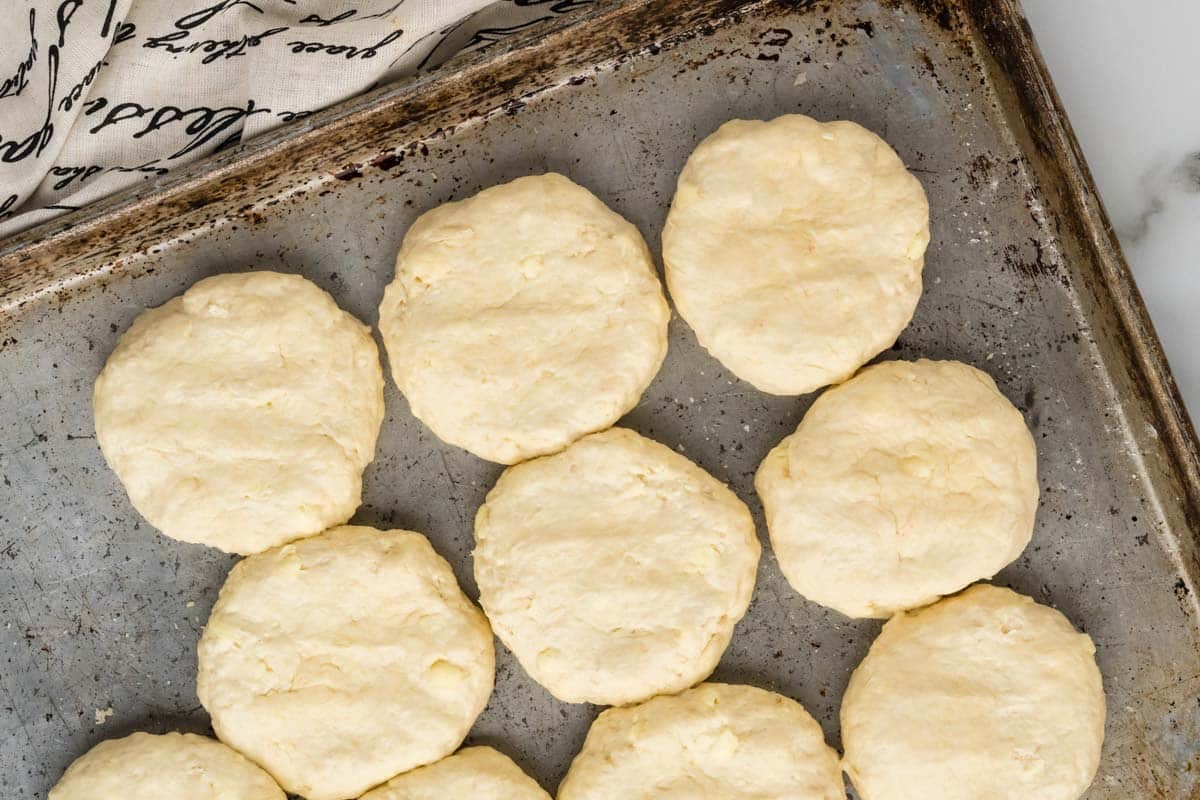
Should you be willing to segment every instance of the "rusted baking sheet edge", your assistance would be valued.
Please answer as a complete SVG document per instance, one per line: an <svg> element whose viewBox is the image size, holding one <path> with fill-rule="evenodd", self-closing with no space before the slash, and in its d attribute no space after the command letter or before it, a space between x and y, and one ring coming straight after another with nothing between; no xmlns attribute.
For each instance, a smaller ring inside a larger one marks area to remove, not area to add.
<svg viewBox="0 0 1200 800"><path fill-rule="evenodd" d="M152 252L219 222L252 212L269 213L269 206L287 194L308 191L340 172L372 168L369 162L386 163L388 150L362 161L364 148L376 142L394 142L397 149L443 133L441 126L477 120L555 85L569 70L589 69L647 46L667 44L658 35L715 25L771 2L767 0L720 0L691 4L644 0L602 0L582 16L569 18L507 46L453 62L434 72L351 100L309 117L301 127L289 126L183 169L160 182L152 181L0 242L0 318L41 295L63 291L74 282L121 269L134 256ZM810 6L811 2L773 2L783 6Z"/></svg>
<svg viewBox="0 0 1200 800"><path fill-rule="evenodd" d="M1135 371L1134 384L1154 411L1155 430L1151 435L1165 443L1175 476L1179 480L1190 541L1182 542L1179 554L1188 580L1190 601L1196 614L1200 614L1200 483L1200 451L1193 426L1140 293L1134 281L1081 150L1017 0L963 0L980 31L981 38L1012 83L1034 146L1062 172L1061 220L1092 253L1092 262L1100 272L1092 288L1104 294L1100 301L1114 310L1122 328L1118 339Z"/></svg>

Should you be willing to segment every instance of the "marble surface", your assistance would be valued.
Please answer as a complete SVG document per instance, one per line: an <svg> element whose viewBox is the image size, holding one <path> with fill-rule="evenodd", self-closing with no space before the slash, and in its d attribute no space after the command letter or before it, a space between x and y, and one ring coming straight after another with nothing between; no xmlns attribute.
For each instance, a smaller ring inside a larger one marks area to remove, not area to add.
<svg viewBox="0 0 1200 800"><path fill-rule="evenodd" d="M1193 419L1200 423L1200 355L1194 343L1200 339L1200 38L1200 0L1023 0L1025 11L1147 305Z"/></svg>

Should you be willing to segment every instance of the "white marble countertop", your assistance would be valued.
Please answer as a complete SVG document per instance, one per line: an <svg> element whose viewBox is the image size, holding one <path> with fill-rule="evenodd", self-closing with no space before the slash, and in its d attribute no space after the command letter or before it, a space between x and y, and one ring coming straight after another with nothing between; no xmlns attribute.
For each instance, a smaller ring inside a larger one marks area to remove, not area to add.
<svg viewBox="0 0 1200 800"><path fill-rule="evenodd" d="M1200 0L1022 0L1033 30L1149 310L1193 419L1200 423L1200 355L1194 343L1200 339L1200 39Z"/></svg>

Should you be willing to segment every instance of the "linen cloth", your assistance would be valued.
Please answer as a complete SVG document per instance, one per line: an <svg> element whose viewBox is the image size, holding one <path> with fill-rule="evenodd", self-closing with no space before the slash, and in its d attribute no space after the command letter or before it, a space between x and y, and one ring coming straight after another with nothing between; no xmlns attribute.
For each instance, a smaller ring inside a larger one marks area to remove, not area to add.
<svg viewBox="0 0 1200 800"><path fill-rule="evenodd" d="M172 169L391 80L436 65L458 52L480 48L526 29L554 15L573 12L591 0L409 0L3 0L0 29L0 238L128 186L167 173Z"/></svg>

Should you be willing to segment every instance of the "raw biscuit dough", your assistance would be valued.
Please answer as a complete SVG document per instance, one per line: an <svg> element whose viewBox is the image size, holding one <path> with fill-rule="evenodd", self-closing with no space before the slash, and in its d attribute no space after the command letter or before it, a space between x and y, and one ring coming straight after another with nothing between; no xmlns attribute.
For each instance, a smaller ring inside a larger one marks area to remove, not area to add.
<svg viewBox="0 0 1200 800"><path fill-rule="evenodd" d="M386 784L367 793L359 800L551 800L550 796L509 758L489 747L470 747L433 764L397 776Z"/></svg>
<svg viewBox="0 0 1200 800"><path fill-rule="evenodd" d="M1098 767L1104 733L1105 698L1091 638L1076 631L1061 613L1010 590L983 584L923 609L898 614L889 620L852 676L843 701L841 717L845 769L863 800L1076 800L1086 791Z"/></svg>
<svg viewBox="0 0 1200 800"><path fill-rule="evenodd" d="M407 232L397 259L396 278L386 291L380 310L380 326L394 378L415 414L443 440L491 461L507 464L560 450L584 434L607 428L636 404L666 355L669 312L648 250L638 230L586 190L559 174L526 177L484 191L464 201L449 203L422 215Z"/></svg>
<svg viewBox="0 0 1200 800"><path fill-rule="evenodd" d="M198 645L197 693L219 737L268 769L285 789L311 800L341 800L354 797L401 772L435 761L455 751L484 707L493 687L494 659L492 634L485 618L461 591L449 566L419 533L345 526L247 558L232 568Z"/></svg>
<svg viewBox="0 0 1200 800"><path fill-rule="evenodd" d="M666 280L674 303L703 346L736 375L764 391L780 395L801 394L844 379L895 341L911 318L920 295L924 252L929 240L929 212L924 190L885 141L852 121L822 123L796 113L767 121L732 120L699 144L682 171L662 236Z"/></svg>
<svg viewBox="0 0 1200 800"><path fill-rule="evenodd" d="M481 602L498 635L534 679L563 701L619 705L685 689L711 674L750 602L760 550L750 511L726 486L673 450L626 429L616 428L581 439L562 453L513 466L504 472L476 515L474 567Z"/></svg>
<svg viewBox="0 0 1200 800"><path fill-rule="evenodd" d="M102 742L72 763L48 795L49 800L285 800L284 793L269 775L249 760L224 744L207 737L190 734L169 733L164 735L136 733L126 737Z"/></svg>
<svg viewBox="0 0 1200 800"><path fill-rule="evenodd" d="M637 706L606 710L595 721L559 789L557 800L667 800L687 798L719 798L725 800L845 800L843 781L835 752L826 745L821 728L800 704L786 697L750 686L704 683L679 695L656 697Z"/></svg>
<svg viewBox="0 0 1200 800"><path fill-rule="evenodd" d="M95 429L100 448L124 485L135 508L155 527L174 539L211 545L229 552L254 553L346 521L360 504L363 468L372 460L383 413L383 379L377 349L367 327L339 308L329 295L302 277L269 271L207 277L162 306L142 312L123 336L96 381L94 392Z"/></svg>
<svg viewBox="0 0 1200 800"><path fill-rule="evenodd" d="M985 373L955 361L886 362L867 368L851 380L820 395L794 432L769 453L756 474L755 486L763 504L771 541L781 569L792 586L805 597L854 617L886 617L898 610L923 605L996 573L1020 554L1032 537L1038 494L1035 444L1021 416Z"/></svg>

